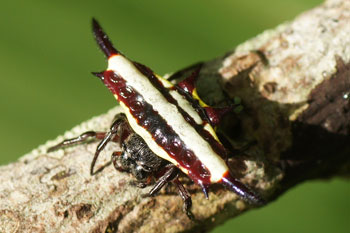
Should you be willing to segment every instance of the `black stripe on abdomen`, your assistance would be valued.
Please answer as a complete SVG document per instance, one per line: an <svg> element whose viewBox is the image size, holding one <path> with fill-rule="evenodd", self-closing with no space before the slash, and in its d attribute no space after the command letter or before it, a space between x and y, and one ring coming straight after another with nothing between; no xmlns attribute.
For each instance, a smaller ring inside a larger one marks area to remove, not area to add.
<svg viewBox="0 0 350 233"><path fill-rule="evenodd" d="M158 112L154 110L151 104L146 102L142 95L135 90L130 86L128 86L125 80L112 71L104 71L104 84L111 90L113 94L117 95L119 101L123 102L128 108L131 114L140 126L147 130L152 136L157 145L163 149L170 157L177 161L179 165L189 171L189 175L193 181L208 184L210 183L210 173L206 167L195 155L192 150L188 149L177 133L172 128L163 117L160 116Z"/></svg>
<svg viewBox="0 0 350 233"><path fill-rule="evenodd" d="M204 124L206 123L210 124L206 114L199 104L193 97L181 90L181 88L175 85L172 90L176 91L186 99L191 105L199 115L204 122L203 125L198 125L195 121L178 103L169 93L169 89L165 88L158 78L155 75L151 69L144 65L136 62L132 62L135 66L143 75L147 77L154 87L166 98L168 102L176 106L178 110L186 121L195 129L200 136L210 144L215 153L219 155L222 159L227 160L227 151L224 146L211 135L208 131L204 129Z"/></svg>

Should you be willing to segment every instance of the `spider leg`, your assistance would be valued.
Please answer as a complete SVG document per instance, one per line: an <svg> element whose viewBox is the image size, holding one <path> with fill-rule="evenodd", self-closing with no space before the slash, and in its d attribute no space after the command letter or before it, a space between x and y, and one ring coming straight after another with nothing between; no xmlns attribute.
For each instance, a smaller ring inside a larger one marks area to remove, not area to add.
<svg viewBox="0 0 350 233"><path fill-rule="evenodd" d="M83 133L77 137L69 139L67 139L56 145L51 147L47 150L47 152L51 152L67 146L76 145L81 143L86 142L91 139L102 139L104 138L106 133L104 132L103 132L88 131Z"/></svg>
<svg viewBox="0 0 350 233"><path fill-rule="evenodd" d="M159 178L154 186L150 191L149 194L152 196L159 192L164 185L169 182L173 182L177 187L179 194L182 199L184 203L183 207L186 214L191 220L194 220L194 216L190 210L192 206L192 200L190 194L178 179L178 175L179 171L177 167L176 166L172 164L168 164L165 169L166 169L166 172Z"/></svg>
<svg viewBox="0 0 350 233"><path fill-rule="evenodd" d="M179 194L182 199L184 203L183 208L185 212L189 219L194 220L194 216L192 212L191 213L192 201L191 196L188 191L182 184L179 180L178 178L177 178L173 180L173 183L175 183L178 189Z"/></svg>
<svg viewBox="0 0 350 233"><path fill-rule="evenodd" d="M116 151L112 153L111 159L114 166L116 170L121 171L125 171L125 170L122 166L122 165L118 163L118 157L122 155L122 152L120 151Z"/></svg>
<svg viewBox="0 0 350 233"><path fill-rule="evenodd" d="M78 137L67 139L56 145L51 147L47 150L47 152L51 152L59 149L62 148L79 144L86 142L90 140L101 140L105 138L107 133L105 132L99 132L91 131L87 131L78 136ZM118 122L122 119L120 118L124 118L126 119L124 114L122 113L118 114L117 114L113 123L112 126L118 121ZM113 141L120 142L119 137L113 137Z"/></svg>
<svg viewBox="0 0 350 233"><path fill-rule="evenodd" d="M177 177L179 171L176 166L172 164L168 164L166 167L166 171L157 181L154 186L150 191L149 193L152 197L153 196L158 193L165 184L171 181Z"/></svg>
<svg viewBox="0 0 350 233"><path fill-rule="evenodd" d="M103 139L99 144L96 149L90 168L90 174L94 176L94 167L98 157L100 153L106 146L110 141L115 141L119 143L120 145L120 142L123 136L123 134L125 127L129 127L125 114L121 113L117 115L116 115L115 119L110 128L110 129L105 135Z"/></svg>

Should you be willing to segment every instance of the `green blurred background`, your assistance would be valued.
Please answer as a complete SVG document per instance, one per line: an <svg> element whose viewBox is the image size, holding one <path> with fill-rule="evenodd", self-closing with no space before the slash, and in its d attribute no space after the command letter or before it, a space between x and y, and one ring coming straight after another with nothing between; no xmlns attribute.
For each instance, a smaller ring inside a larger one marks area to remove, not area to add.
<svg viewBox="0 0 350 233"><path fill-rule="evenodd" d="M115 100L96 78L89 72L103 70L106 66L105 59L93 41L90 24L92 17L96 17L110 36L117 47L131 58L149 66L160 74L177 70L198 61L211 59L223 54L245 40L296 16L302 12L320 4L322 0L252 0L240 1L218 0L178 0L174 1L154 0L75 1L36 1L2 0L0 6L0 66L1 72L0 85L1 149L0 164L6 164L48 140L53 138L77 124L94 116L105 112L116 104ZM350 183L340 179L324 182L318 181L306 183L295 188L269 206L249 213L230 221L214 230L215 233L224 232L325 232L350 232Z"/></svg>

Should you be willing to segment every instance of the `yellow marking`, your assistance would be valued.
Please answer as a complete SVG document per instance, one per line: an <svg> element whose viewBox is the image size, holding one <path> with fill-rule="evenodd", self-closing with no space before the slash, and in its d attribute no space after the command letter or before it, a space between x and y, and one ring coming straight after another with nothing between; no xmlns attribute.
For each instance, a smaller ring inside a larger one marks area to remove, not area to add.
<svg viewBox="0 0 350 233"><path fill-rule="evenodd" d="M210 133L214 138L214 139L220 143L221 144L222 144L217 136L215 131L212 126L208 123L207 122L204 126L204 129Z"/></svg>
<svg viewBox="0 0 350 233"><path fill-rule="evenodd" d="M166 79L156 74L155 75L159 81L161 81L164 87L169 89L173 87L174 85Z"/></svg>
<svg viewBox="0 0 350 233"><path fill-rule="evenodd" d="M193 91L192 90L192 95L194 99L198 100L201 107L210 107L202 101L199 96L197 92L197 90L195 87Z"/></svg>

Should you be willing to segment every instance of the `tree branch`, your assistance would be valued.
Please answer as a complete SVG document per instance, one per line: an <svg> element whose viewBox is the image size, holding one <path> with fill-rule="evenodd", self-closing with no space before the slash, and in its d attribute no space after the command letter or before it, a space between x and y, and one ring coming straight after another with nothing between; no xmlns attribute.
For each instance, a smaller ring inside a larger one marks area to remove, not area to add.
<svg viewBox="0 0 350 233"><path fill-rule="evenodd" d="M322 5L296 18L293 22L280 25L276 29L267 31L241 45L227 55L205 63L198 85L199 92L206 102L212 105L222 105L230 98L240 97L245 108L241 113L229 115L219 131L227 136L236 149L249 145L248 149L229 159L229 164L236 176L244 182L259 191L270 202L293 186L305 180L338 176L349 176L350 170L350 73L350 1L328 0ZM192 195L195 221L189 221L182 209L182 201L171 184L156 197L146 197L150 187L141 189L133 185L133 179L129 174L117 172L109 163L111 152L118 149L116 145L109 145L103 153L96 168L100 167L102 171L94 176L89 176L89 166L97 144L94 142L46 154L47 148L65 139L89 130L106 130L120 108L116 107L107 113L83 123L56 139L40 146L14 163L0 167L0 232L153 232L208 231L216 225L253 207L239 199L235 194L215 185L211 186L210 199L206 200L198 187L194 185L185 177L183 179ZM174 74L172 78L182 78L191 68Z"/></svg>

